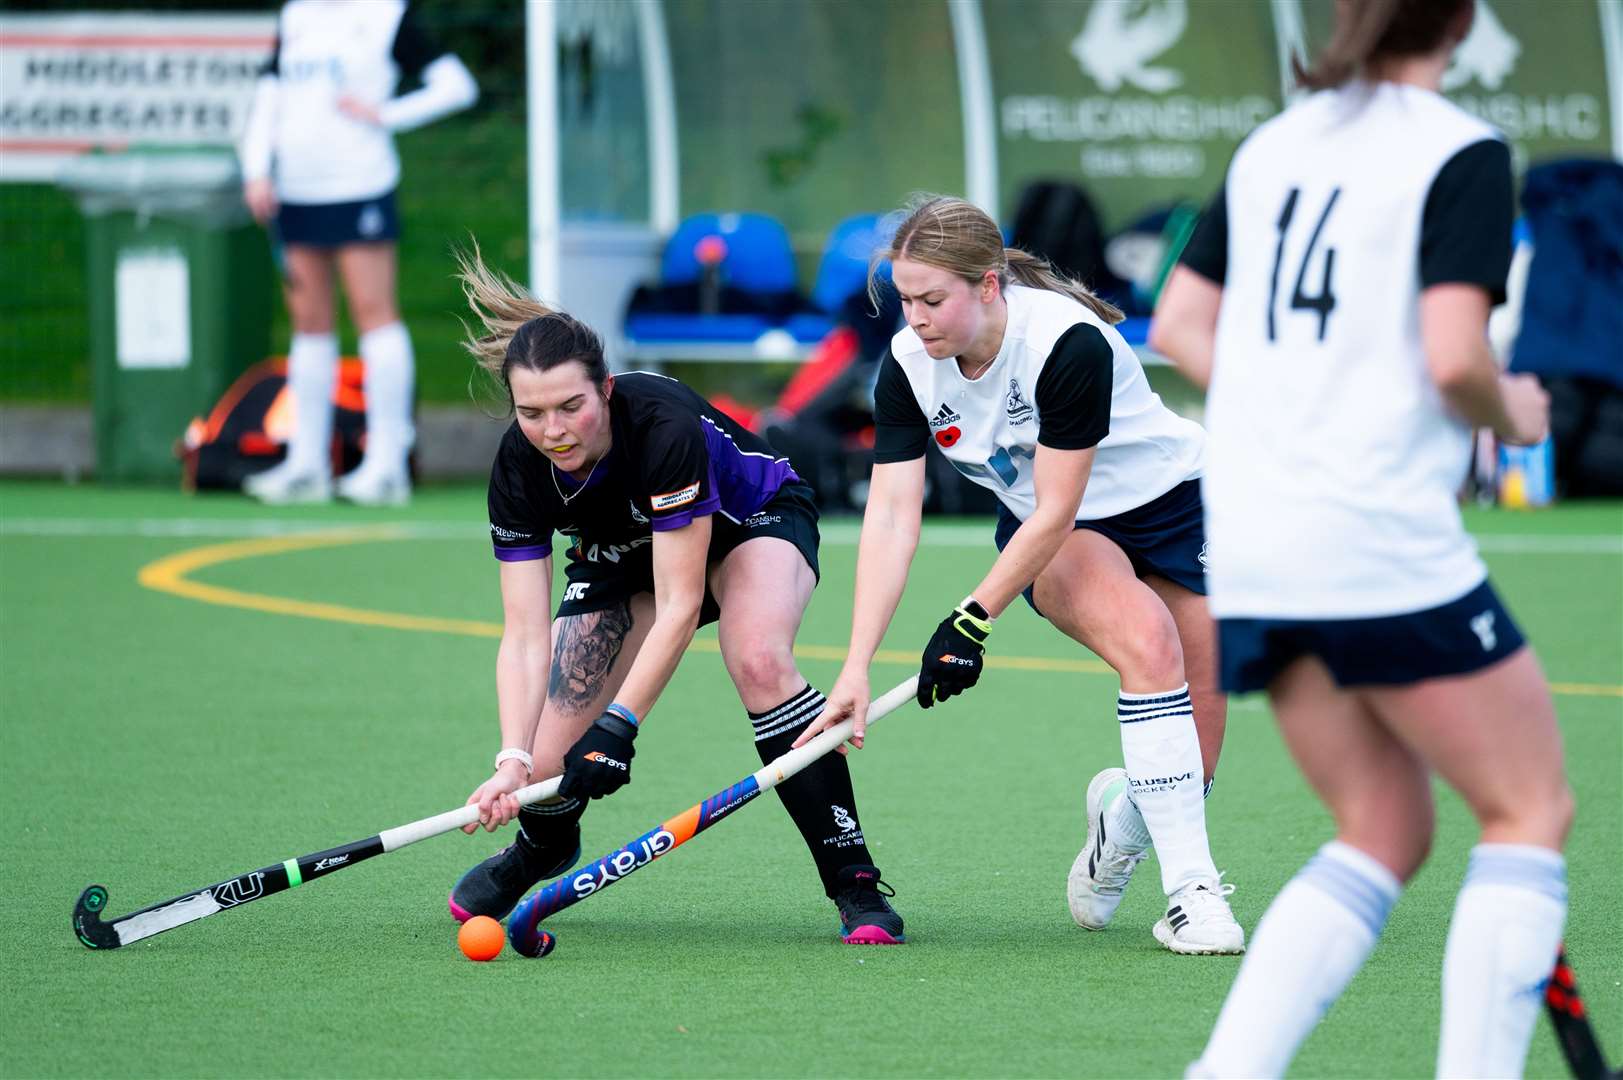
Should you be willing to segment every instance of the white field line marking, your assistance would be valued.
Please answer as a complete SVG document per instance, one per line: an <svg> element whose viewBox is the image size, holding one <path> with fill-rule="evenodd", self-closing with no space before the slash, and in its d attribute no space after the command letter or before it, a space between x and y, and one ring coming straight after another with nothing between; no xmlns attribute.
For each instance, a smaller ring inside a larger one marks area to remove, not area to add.
<svg viewBox="0 0 1623 1080"><path fill-rule="evenodd" d="M170 519L0 518L0 536L83 538L244 538L302 535L357 528L387 530L394 539L468 541L486 538L487 530L479 524L467 521L307 520L264 518L232 519L182 518ZM1486 554L1592 555L1623 556L1623 534L1536 535L1532 534L1487 534L1475 536L1479 549ZM927 547L992 548L992 523L982 524L925 525L921 542ZM861 526L854 522L838 521L820 526L823 543L835 546L855 546Z"/></svg>

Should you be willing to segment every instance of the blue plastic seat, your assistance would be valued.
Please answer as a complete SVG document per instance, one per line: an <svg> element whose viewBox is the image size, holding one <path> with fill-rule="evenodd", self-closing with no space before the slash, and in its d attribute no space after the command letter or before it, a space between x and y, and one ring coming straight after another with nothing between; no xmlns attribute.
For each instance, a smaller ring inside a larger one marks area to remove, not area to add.
<svg viewBox="0 0 1623 1080"><path fill-rule="evenodd" d="M661 265L662 285L692 285L700 280L702 269L696 251L698 243L708 236L718 236L726 243L726 253L721 263L723 280L727 286L747 292L767 294L793 292L796 287L796 270L788 233L780 222L765 214L742 212L692 214L680 223L665 247Z"/></svg>
<svg viewBox="0 0 1623 1080"><path fill-rule="evenodd" d="M887 247L898 223L893 215L882 219L877 213L850 216L838 223L831 232L821 258L811 297L815 311L797 314L789 319L784 329L799 342L810 343L820 341L837 325L843 309L853 296L865 292L870 262L876 253ZM881 263L878 272L880 277L889 280L889 263Z"/></svg>

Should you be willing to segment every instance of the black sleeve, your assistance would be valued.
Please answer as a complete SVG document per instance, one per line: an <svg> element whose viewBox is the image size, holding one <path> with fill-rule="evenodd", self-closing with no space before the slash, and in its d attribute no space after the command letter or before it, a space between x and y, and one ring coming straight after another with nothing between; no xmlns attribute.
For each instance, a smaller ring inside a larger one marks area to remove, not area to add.
<svg viewBox="0 0 1623 1080"><path fill-rule="evenodd" d="M1422 288L1444 283L1478 284L1488 291L1494 305L1503 302L1512 254L1512 235L1514 220L1514 188L1509 146L1499 139L1485 139L1459 150L1439 171L1428 193L1422 219L1420 245L1420 279Z"/></svg>
<svg viewBox="0 0 1623 1080"><path fill-rule="evenodd" d="M930 428L907 379L891 351L887 350L881 362L875 389L875 433L874 464L880 464L914 460L923 456L930 441Z"/></svg>
<svg viewBox="0 0 1623 1080"><path fill-rule="evenodd" d="M673 530L688 525L695 518L713 513L721 504L711 470L710 456L701 422L696 415L681 413L659 417L641 437L642 472L651 508L650 527L655 532Z"/></svg>
<svg viewBox="0 0 1623 1080"><path fill-rule="evenodd" d="M260 77L268 76L279 77L279 60L281 41L281 36L279 31L274 40L271 52L259 72Z"/></svg>
<svg viewBox="0 0 1623 1080"><path fill-rule="evenodd" d="M1088 323L1078 323L1069 329L1055 344L1036 383L1035 397L1039 418L1038 444L1060 450L1079 450L1094 447L1108 435L1113 385L1113 350L1099 329Z"/></svg>
<svg viewBox="0 0 1623 1080"><path fill-rule="evenodd" d="M1179 262L1216 284L1223 285L1226 276L1227 246L1226 180L1209 204L1195 230L1179 257Z"/></svg>
<svg viewBox="0 0 1623 1080"><path fill-rule="evenodd" d="M551 553L551 528L542 505L531 485L533 470L525 469L526 459L539 455L526 441L516 423L506 432L493 461L487 494L489 524L496 559L506 562L528 561L545 558Z"/></svg>
<svg viewBox="0 0 1623 1080"><path fill-rule="evenodd" d="M414 13L414 9L408 6L397 27L391 54L399 70L402 81L416 79L424 68L448 51L423 30Z"/></svg>

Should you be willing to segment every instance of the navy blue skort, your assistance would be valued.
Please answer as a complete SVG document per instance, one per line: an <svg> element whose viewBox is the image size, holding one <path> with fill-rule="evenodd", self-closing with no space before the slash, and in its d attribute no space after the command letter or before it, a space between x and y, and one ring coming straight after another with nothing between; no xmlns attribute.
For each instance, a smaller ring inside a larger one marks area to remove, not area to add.
<svg viewBox="0 0 1623 1080"><path fill-rule="evenodd" d="M280 244L328 248L358 243L397 241L401 232L394 191L383 195L359 201L323 204L282 203L275 218L276 238Z"/></svg>
<svg viewBox="0 0 1623 1080"><path fill-rule="evenodd" d="M1218 620L1221 686L1229 694L1262 690L1294 661L1308 654L1320 658L1341 688L1406 685L1429 679L1467 674L1506 659L1523 646L1525 638L1486 579L1458 599L1430 609L1390 616L1331 620L1224 618Z"/></svg>
<svg viewBox="0 0 1623 1080"><path fill-rule="evenodd" d="M1097 531L1111 540L1125 552L1138 576L1155 575L1166 578L1199 595L1206 595L1206 543L1199 480L1186 480L1147 504L1108 518L1075 521L1074 528ZM1001 553L1020 525L1020 520L1000 504L994 540ZM1021 594L1036 613L1042 614L1034 599L1034 586L1029 586Z"/></svg>

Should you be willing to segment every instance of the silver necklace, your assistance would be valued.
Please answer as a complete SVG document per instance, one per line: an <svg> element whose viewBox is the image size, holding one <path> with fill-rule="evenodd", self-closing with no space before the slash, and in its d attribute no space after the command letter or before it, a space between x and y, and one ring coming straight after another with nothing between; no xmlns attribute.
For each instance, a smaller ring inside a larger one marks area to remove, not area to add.
<svg viewBox="0 0 1623 1080"><path fill-rule="evenodd" d="M549 461L550 473L555 489L565 506L586 490L598 466L604 458L600 457L593 465L587 477L573 493L566 495L562 490L558 482L556 465Z"/></svg>
<svg viewBox="0 0 1623 1080"><path fill-rule="evenodd" d="M974 381L984 374L992 364L998 358L998 353L994 353L993 356L979 366L972 375L962 375L967 381Z"/></svg>

